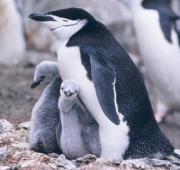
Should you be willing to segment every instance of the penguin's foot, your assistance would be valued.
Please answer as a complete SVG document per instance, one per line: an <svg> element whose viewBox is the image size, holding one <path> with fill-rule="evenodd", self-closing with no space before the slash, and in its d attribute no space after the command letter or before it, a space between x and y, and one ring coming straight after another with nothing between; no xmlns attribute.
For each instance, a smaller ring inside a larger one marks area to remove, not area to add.
<svg viewBox="0 0 180 170"><path fill-rule="evenodd" d="M167 114L169 109L168 108L162 101L158 101L156 108L155 117L156 121L159 123L161 123Z"/></svg>
<svg viewBox="0 0 180 170"><path fill-rule="evenodd" d="M156 112L155 114L155 118L158 123L164 122L163 121L163 120L167 114L167 112Z"/></svg>

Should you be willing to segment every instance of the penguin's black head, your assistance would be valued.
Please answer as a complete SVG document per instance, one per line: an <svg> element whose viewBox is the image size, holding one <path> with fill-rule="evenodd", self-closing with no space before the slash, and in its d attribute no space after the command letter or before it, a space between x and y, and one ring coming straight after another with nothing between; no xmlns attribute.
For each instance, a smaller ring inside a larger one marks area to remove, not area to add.
<svg viewBox="0 0 180 170"><path fill-rule="evenodd" d="M78 8L68 8L66 9L58 10L50 12L48 12L48 14L53 15L59 17L60 17L72 20L85 20L83 19L90 21L94 20L94 18L86 11L82 9Z"/></svg>
<svg viewBox="0 0 180 170"><path fill-rule="evenodd" d="M80 30L88 23L94 22L95 20L89 13L82 9L78 8L67 8L69 9L65 9L53 11L41 14L37 13L34 13L29 16L32 19L36 21L40 22L44 24L59 38L69 38L73 35Z"/></svg>
<svg viewBox="0 0 180 170"><path fill-rule="evenodd" d="M151 7L155 8L156 6L163 5L163 6L165 5L169 5L171 4L171 0L122 0L127 6L131 8L135 8L140 6L146 8L153 8Z"/></svg>
<svg viewBox="0 0 180 170"><path fill-rule="evenodd" d="M164 6L170 6L171 4L171 0L144 0L142 1L142 5L144 8L151 9L155 9L159 6L163 7Z"/></svg>

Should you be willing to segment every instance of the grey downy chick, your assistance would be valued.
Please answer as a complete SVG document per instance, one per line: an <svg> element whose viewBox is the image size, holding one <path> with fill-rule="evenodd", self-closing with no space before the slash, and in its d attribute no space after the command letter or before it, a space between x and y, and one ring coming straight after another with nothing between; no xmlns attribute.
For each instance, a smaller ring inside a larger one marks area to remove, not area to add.
<svg viewBox="0 0 180 170"><path fill-rule="evenodd" d="M44 61L37 65L37 66L34 73L34 80L30 88L34 88L38 86L42 82L46 82L46 81L50 82L45 89L33 108L32 113L31 120L31 124L29 136L29 144L31 149L38 152L47 153L59 153L60 151L57 145L56 136L56 130L59 120L59 112L58 105L59 93L60 85L62 81L59 74L57 62L48 61Z"/></svg>
<svg viewBox="0 0 180 170"><path fill-rule="evenodd" d="M100 155L100 147L98 126L94 119L93 118L82 103L78 97L79 87L78 83L72 80L66 80L61 84L59 103L58 101L58 106L60 111L60 115L61 119L60 119L62 128L61 135L57 127L57 138L58 142L61 146L63 154L70 159L74 159L85 155L90 153L96 155L96 156Z"/></svg>

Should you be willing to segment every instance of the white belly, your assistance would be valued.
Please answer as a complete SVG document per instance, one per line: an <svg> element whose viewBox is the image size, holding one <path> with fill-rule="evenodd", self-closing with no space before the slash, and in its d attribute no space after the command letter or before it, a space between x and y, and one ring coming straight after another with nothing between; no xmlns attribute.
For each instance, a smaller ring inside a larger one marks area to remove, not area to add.
<svg viewBox="0 0 180 170"><path fill-rule="evenodd" d="M146 67L152 82L154 83L158 91L160 96L165 102L171 106L174 104L176 105L180 105L180 49L178 43L178 39L176 33L172 29L172 43L170 43L166 40L161 28L160 25L158 12L154 10L150 10L138 9L134 14L134 25L137 37L138 44L139 46L143 61Z"/></svg>
<svg viewBox="0 0 180 170"><path fill-rule="evenodd" d="M71 113L67 112L63 113L62 111L61 116L61 124L62 128L61 135L61 146L63 154L69 158L72 159L84 156L84 155L88 154L88 151L85 149L81 134L81 126L79 121L78 114L76 111L71 111Z"/></svg>
<svg viewBox="0 0 180 170"><path fill-rule="evenodd" d="M59 66L60 74L63 80L66 79L72 79L77 81L80 85L80 96L86 106L99 125L99 130L101 146L101 152L102 150L101 156L104 157L109 157L113 159L122 159L122 156L128 146L129 142L128 134L129 130L126 123L122 121L123 117L122 113L119 115L121 122L118 126L112 123L105 115L102 110L97 98L95 90L94 85L87 77L87 72L81 62L81 60L80 51L78 47L70 47L68 48L62 45L60 45L59 44L57 54L58 52L58 62Z"/></svg>
<svg viewBox="0 0 180 170"><path fill-rule="evenodd" d="M59 66L60 74L63 80L68 79L72 79L77 81L80 85L80 96L85 104L91 112L96 119L102 121L100 122L108 121L110 120L104 115L104 114L100 106L98 101L93 83L87 78L87 72L81 63L81 61L79 49L78 47L72 47L70 48L62 48L59 50L58 57L58 62Z"/></svg>

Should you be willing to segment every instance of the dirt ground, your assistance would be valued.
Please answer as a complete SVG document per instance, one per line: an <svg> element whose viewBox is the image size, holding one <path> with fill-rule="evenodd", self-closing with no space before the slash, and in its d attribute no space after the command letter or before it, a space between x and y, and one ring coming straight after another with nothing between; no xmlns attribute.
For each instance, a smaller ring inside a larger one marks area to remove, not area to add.
<svg viewBox="0 0 180 170"><path fill-rule="evenodd" d="M0 66L0 118L2 119L6 119L12 123L16 123L15 124L29 120L30 118L32 108L38 98L40 94L40 89L31 89L30 86L33 79L33 72L34 68L30 66L20 66L12 67Z"/></svg>
<svg viewBox="0 0 180 170"><path fill-rule="evenodd" d="M22 122L27 121L30 119L31 113L32 108L35 103L39 97L42 91L42 88L33 89L33 91L30 87L31 83L33 79L33 73L34 69L31 65L27 66L19 66L14 67L0 66L0 119L6 119L12 123L16 124ZM180 148L180 114L172 114L174 115L169 115L167 119L169 121L166 121L160 125L161 128L175 146L176 148Z"/></svg>

